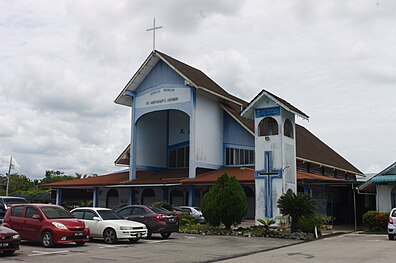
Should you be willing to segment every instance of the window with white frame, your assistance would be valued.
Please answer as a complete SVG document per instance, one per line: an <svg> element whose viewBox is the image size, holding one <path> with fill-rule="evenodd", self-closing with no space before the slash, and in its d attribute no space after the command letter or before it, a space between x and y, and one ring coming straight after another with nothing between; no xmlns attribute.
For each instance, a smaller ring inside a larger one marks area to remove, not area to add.
<svg viewBox="0 0 396 263"><path fill-rule="evenodd" d="M226 165L248 165L253 164L255 163L254 158L254 150L243 149L233 148L226 148Z"/></svg>

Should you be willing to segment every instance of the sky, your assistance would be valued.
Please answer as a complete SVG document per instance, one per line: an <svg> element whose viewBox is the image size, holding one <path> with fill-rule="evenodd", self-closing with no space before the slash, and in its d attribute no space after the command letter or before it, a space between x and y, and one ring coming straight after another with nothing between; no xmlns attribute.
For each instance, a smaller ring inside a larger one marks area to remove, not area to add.
<svg viewBox="0 0 396 263"><path fill-rule="evenodd" d="M263 88L288 101L311 117L309 122L298 118L297 122L305 127L364 173L379 172L396 161L396 94L396 1L376 0L372 1L258 0L245 1L237 0L173 0L165 1L143 0L66 0L0 0L0 174L7 174L10 157L14 158L14 171L36 180L43 178L46 170L58 170L70 174L107 174L123 168L114 166L115 160L130 142L130 108L113 103L116 97L152 50L152 33L147 31L155 16L157 25L162 26L156 33L156 49L201 70L230 93L250 102Z"/></svg>

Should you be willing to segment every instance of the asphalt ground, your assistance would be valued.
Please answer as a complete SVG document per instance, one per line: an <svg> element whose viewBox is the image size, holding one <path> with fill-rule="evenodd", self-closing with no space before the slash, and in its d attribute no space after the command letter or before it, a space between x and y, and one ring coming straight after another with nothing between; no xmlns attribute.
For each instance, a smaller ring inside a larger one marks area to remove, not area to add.
<svg viewBox="0 0 396 263"><path fill-rule="evenodd" d="M122 242L113 245L109 245L99 240L88 243L81 247L71 244L63 245L52 248L46 248L42 247L38 244L30 242L22 242L21 249L12 256L6 257L0 255L0 262L55 262L59 263L66 262L70 263L77 262L146 262L214 262L241 257L297 244L304 241L297 240L269 238L247 237L221 236L201 235L190 235L175 233L168 239L162 239L154 234L152 239L143 239L134 245L127 242Z"/></svg>
<svg viewBox="0 0 396 263"><path fill-rule="evenodd" d="M395 254L396 240L391 241L387 239L387 235L362 234L362 233L355 232L353 233L337 235L317 240L311 242L307 242L288 247L268 251L264 252L252 254L245 256L226 260L222 262L232 263L236 262L241 263L247 262L251 263L260 262L293 263L298 262L321 262L325 263L330 262L343 262L354 263L371 262L382 263L395 261Z"/></svg>

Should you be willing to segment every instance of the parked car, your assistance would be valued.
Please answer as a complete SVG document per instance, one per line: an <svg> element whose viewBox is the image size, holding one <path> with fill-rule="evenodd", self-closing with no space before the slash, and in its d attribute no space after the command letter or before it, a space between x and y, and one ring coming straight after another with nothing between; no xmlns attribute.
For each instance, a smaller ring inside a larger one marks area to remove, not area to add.
<svg viewBox="0 0 396 263"><path fill-rule="evenodd" d="M164 238L169 238L172 232L179 232L179 218L170 212L166 210L151 206L137 205L131 205L122 208L117 211L118 215L126 219L143 223L147 226L148 232L147 237L151 237L153 233L159 233Z"/></svg>
<svg viewBox="0 0 396 263"><path fill-rule="evenodd" d="M388 236L389 240L394 240L396 233L396 208L393 208L390 213L388 221Z"/></svg>
<svg viewBox="0 0 396 263"><path fill-rule="evenodd" d="M103 208L82 207L80 208L72 209L71 213L79 219L83 220L90 229L90 238L103 238L105 243L116 243L120 239L127 239L131 242L136 242L143 237L147 237L147 229L146 225L138 222L132 221L127 220L120 217L117 213L112 210L107 208Z"/></svg>
<svg viewBox="0 0 396 263"><path fill-rule="evenodd" d="M20 235L15 231L14 230L7 227L3 226L0 225L0 252L1 252L5 255L10 255L14 254L16 250L19 250L19 246L21 241Z"/></svg>
<svg viewBox="0 0 396 263"><path fill-rule="evenodd" d="M204 217L203 216L202 212L199 207L185 206L179 206L175 208L182 210L180 211L182 211L186 213L189 213L192 217L196 219L198 223L205 223L206 221Z"/></svg>
<svg viewBox="0 0 396 263"><path fill-rule="evenodd" d="M21 197L7 196L0 196L0 221L3 221L6 211L8 208L10 206L14 204L24 204L28 203L26 199Z"/></svg>
<svg viewBox="0 0 396 263"><path fill-rule="evenodd" d="M176 216L180 215L181 214L183 213L179 210L175 210L177 209L173 208L170 210L167 209L163 207L159 206L151 206L157 209L155 210L160 210L165 213L171 213Z"/></svg>
<svg viewBox="0 0 396 263"><path fill-rule="evenodd" d="M82 220L77 219L69 212L62 207L57 205L41 204L16 204L7 210L3 225L13 229L19 233L22 240L39 241L45 247L51 247L57 244L74 242L80 246L90 240L89 235L89 228L87 228Z"/></svg>

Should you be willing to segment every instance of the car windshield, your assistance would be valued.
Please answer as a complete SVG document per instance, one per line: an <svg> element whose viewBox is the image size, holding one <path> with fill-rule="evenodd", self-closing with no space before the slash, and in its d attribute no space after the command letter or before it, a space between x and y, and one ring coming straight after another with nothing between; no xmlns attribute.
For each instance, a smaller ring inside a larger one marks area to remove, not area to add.
<svg viewBox="0 0 396 263"><path fill-rule="evenodd" d="M104 221L105 220L118 220L123 219L120 216L113 211L111 210L99 210L97 211Z"/></svg>
<svg viewBox="0 0 396 263"><path fill-rule="evenodd" d="M70 218L74 218L72 214L64 209L60 207L53 207L47 206L49 207L41 207L41 209L45 216L49 219L57 219Z"/></svg>
<svg viewBox="0 0 396 263"><path fill-rule="evenodd" d="M192 207L195 209L199 212L201 212L201 209L198 207Z"/></svg>

